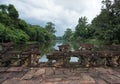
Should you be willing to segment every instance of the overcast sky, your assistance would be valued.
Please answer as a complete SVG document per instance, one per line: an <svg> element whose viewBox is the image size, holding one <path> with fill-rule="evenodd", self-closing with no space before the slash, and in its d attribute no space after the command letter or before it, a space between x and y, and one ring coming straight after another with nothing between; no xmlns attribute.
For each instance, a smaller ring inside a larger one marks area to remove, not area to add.
<svg viewBox="0 0 120 84"><path fill-rule="evenodd" d="M19 17L23 19L29 23L37 25L46 26L44 25L48 22L53 22L55 25L56 31L57 29L56 35L58 36L63 35L63 34L66 29L67 28L71 28L73 31L78 22L79 17L84 16L86 16L88 19L89 24L93 18L100 13L101 7L101 1L103 0L0 0L0 4L13 4L18 11L19 13Z"/></svg>

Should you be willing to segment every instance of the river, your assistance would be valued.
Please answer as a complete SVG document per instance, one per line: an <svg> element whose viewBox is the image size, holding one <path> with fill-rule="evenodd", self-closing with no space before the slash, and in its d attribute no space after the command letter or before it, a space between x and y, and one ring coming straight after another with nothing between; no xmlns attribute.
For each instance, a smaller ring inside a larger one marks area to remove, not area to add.
<svg viewBox="0 0 120 84"><path fill-rule="evenodd" d="M44 55L39 59L39 63L42 62L48 62L48 58L47 60L46 55L48 53L44 53ZM58 46L63 44L63 42L56 42L55 45L51 46L51 49L54 49L58 50ZM71 57L70 62L78 62L79 59L76 57ZM75 51L74 50L72 47L72 46L71 47L71 51ZM71 43L70 46L71 45L72 45ZM54 62L55 62L55 61L54 60Z"/></svg>

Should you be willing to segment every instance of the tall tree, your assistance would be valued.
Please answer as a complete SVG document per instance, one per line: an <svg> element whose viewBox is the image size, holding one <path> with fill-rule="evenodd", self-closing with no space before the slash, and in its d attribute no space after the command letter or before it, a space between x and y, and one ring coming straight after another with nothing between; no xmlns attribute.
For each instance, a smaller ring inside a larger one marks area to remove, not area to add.
<svg viewBox="0 0 120 84"><path fill-rule="evenodd" d="M72 39L73 33L71 29L69 28L67 28L63 36L64 39L68 41L70 41Z"/></svg>
<svg viewBox="0 0 120 84"><path fill-rule="evenodd" d="M7 13L7 8L9 8L5 5L0 5L1 12L3 13Z"/></svg>
<svg viewBox="0 0 120 84"><path fill-rule="evenodd" d="M91 27L90 26L87 22L87 18L85 17L81 17L80 19L79 17L78 24L75 28L74 38L75 37L77 39L86 39L90 37L92 36L90 34L94 31L90 31L93 29L90 30Z"/></svg>
<svg viewBox="0 0 120 84"><path fill-rule="evenodd" d="M9 4L8 9L8 13L10 17L14 19L18 19L19 15L17 10L16 9L12 4Z"/></svg>
<svg viewBox="0 0 120 84"><path fill-rule="evenodd" d="M56 32L55 29L55 25L51 22L47 22L46 27L45 25L46 30L50 33L55 33Z"/></svg>
<svg viewBox="0 0 120 84"><path fill-rule="evenodd" d="M86 19L87 21L86 17L81 17L80 19L79 17L78 24L75 29L75 32L76 36L83 37L84 37L85 32L86 30L85 31L86 26L86 22L87 24Z"/></svg>
<svg viewBox="0 0 120 84"><path fill-rule="evenodd" d="M44 43L49 43L52 39L53 41L53 37L55 37L54 32L55 34L55 26L52 22L48 22L45 27L45 28L42 27L38 25L34 25L26 24L28 23L23 20L19 18L19 15L16 9L13 5L9 4L11 5L6 6L8 5L0 5L0 41L7 42L11 41L19 43L20 42L25 42L29 40L32 41L37 41L43 44Z"/></svg>
<svg viewBox="0 0 120 84"><path fill-rule="evenodd" d="M110 0L104 0L102 1L103 5L101 12L97 17L93 19L92 24L95 28L96 29L96 33L95 33L98 38L101 39L108 41L110 44L115 43L120 43L120 34L119 36L120 28L120 24L119 26L120 22L120 0L114 0L113 2Z"/></svg>
<svg viewBox="0 0 120 84"><path fill-rule="evenodd" d="M55 28L55 24L51 22L47 22L46 26L45 27L45 28L50 36L49 37L47 36L46 35L46 39L50 37L52 41L53 39L57 38L56 37L54 33L56 32Z"/></svg>

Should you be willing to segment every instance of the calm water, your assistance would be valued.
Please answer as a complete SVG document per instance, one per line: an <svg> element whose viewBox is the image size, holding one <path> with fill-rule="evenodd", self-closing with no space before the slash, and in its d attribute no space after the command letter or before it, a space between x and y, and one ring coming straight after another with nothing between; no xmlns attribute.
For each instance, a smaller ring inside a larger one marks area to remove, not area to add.
<svg viewBox="0 0 120 84"><path fill-rule="evenodd" d="M39 62L48 62L48 58L47 60L46 55L48 53L45 53L39 60ZM51 49L55 49L58 50L58 46L64 44L62 43L58 43L58 42L53 46L52 45ZM78 62L78 58L76 57L71 57L70 62ZM73 48L70 49L73 50ZM53 62L55 62L54 60Z"/></svg>

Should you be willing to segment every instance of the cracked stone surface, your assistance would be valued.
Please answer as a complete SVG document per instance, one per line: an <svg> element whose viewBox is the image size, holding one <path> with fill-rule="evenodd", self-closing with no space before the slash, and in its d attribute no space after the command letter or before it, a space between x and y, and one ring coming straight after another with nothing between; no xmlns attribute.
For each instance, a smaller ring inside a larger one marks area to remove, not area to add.
<svg viewBox="0 0 120 84"><path fill-rule="evenodd" d="M120 68L105 68L101 67L95 68L96 67L92 68L63 68L47 67L31 67L33 68L27 67L9 67L11 68L4 67L0 67L0 84L120 84Z"/></svg>

